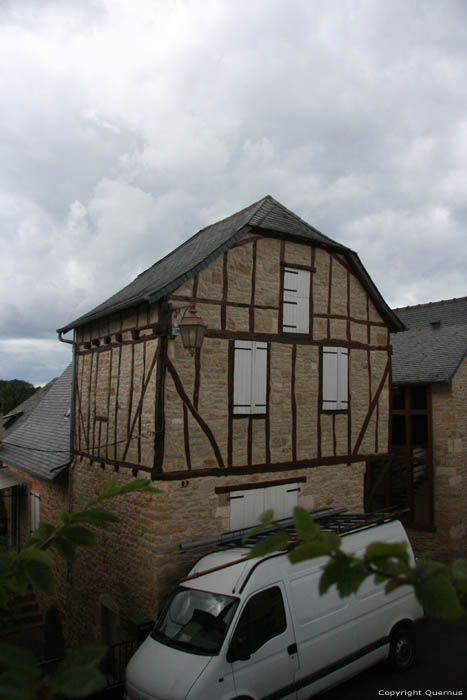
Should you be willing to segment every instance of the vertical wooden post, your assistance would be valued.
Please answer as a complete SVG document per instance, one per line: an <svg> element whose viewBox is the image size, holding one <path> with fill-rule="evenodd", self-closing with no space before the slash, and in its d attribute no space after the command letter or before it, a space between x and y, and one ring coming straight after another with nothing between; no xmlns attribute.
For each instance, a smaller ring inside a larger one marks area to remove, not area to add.
<svg viewBox="0 0 467 700"><path fill-rule="evenodd" d="M154 451L153 467L151 473L151 479L156 479L158 474L162 473L164 455L165 437L165 384L167 364L168 336L170 321L170 314L167 299L160 302L160 319L161 336L159 340L159 354L156 378L155 413L155 428Z"/></svg>

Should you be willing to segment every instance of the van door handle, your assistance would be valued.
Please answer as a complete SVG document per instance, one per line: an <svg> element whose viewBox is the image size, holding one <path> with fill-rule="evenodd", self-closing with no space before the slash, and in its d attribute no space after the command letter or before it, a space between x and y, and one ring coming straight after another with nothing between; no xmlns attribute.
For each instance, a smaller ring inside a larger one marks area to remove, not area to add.
<svg viewBox="0 0 467 700"><path fill-rule="evenodd" d="M288 654L291 655L296 654L297 652L297 645L298 644L294 643L290 645L289 645L287 649Z"/></svg>

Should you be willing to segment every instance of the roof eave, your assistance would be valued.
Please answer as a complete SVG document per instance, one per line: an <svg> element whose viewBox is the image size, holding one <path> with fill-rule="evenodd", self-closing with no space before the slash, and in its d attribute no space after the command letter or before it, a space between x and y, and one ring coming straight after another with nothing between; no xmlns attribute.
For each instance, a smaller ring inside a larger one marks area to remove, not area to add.
<svg viewBox="0 0 467 700"><path fill-rule="evenodd" d="M144 303L154 303L162 299L176 289L185 281L205 268L222 253L227 250L242 237L253 228L248 225L242 227L237 231L225 242L206 257L202 262L198 263L177 277L167 285L152 292L147 292L144 294L116 305L112 308L105 309L93 315L88 314L75 320L63 328L57 329L57 333L65 333L114 313L125 310Z"/></svg>
<svg viewBox="0 0 467 700"><path fill-rule="evenodd" d="M35 478L41 479L50 482L56 481L69 467L72 461L71 456L67 462L54 468L47 472L36 470L22 464L20 460L16 460L10 456L2 456L1 449L0 450L0 459L5 465L21 471Z"/></svg>

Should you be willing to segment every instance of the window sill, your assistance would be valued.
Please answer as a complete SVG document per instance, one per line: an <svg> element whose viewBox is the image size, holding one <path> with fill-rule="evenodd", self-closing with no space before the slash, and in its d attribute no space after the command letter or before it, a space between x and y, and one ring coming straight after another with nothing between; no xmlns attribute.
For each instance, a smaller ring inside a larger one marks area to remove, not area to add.
<svg viewBox="0 0 467 700"><path fill-rule="evenodd" d="M234 413L233 415L233 419L256 418L263 419L267 418L267 413Z"/></svg>

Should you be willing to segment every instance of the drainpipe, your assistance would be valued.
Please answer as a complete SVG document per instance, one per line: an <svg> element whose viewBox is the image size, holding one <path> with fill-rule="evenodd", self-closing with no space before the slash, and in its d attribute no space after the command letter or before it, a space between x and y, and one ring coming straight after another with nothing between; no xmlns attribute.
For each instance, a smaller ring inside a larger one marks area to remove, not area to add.
<svg viewBox="0 0 467 700"><path fill-rule="evenodd" d="M68 511L71 512L73 504L73 491L72 487L73 477L73 465L74 461L72 457L72 451L74 450L75 428L75 420L76 392L75 388L76 382L76 345L75 341L76 337L76 332L74 329L73 334L73 340L66 339L62 337L62 332L58 330L58 338L61 342L73 345L72 354L72 387L70 413L70 463L68 487Z"/></svg>
<svg viewBox="0 0 467 700"><path fill-rule="evenodd" d="M62 332L58 330L58 338L60 342L72 344L72 384L70 414L70 457L68 475L68 485L67 504L68 512L72 513L73 507L73 488L74 466L74 460L72 453L74 448L75 430L75 409L76 403L75 399L76 393L76 331L74 328L73 333L73 340L69 340L62 337ZM64 603L65 611L71 611L72 595L72 581L73 567L72 562L67 562L66 586L65 590ZM66 636L70 636L70 629L65 629Z"/></svg>

